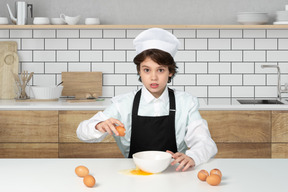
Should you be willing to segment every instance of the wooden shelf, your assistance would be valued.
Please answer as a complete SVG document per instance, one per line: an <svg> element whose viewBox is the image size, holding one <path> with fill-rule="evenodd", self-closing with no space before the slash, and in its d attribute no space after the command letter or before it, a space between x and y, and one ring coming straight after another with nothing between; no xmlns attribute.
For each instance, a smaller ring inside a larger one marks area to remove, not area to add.
<svg viewBox="0 0 288 192"><path fill-rule="evenodd" d="M0 25L0 29L142 29L156 27L164 28L169 29L169 28L174 29L283 29L287 28L288 30L288 25Z"/></svg>

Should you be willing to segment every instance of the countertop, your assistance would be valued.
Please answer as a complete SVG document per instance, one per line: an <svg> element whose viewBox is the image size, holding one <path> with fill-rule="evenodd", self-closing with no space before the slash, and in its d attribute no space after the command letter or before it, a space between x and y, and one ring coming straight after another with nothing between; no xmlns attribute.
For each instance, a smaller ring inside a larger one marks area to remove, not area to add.
<svg viewBox="0 0 288 192"><path fill-rule="evenodd" d="M205 192L253 192L257 191L266 192L277 191L282 192L287 191L287 175L285 170L288 170L288 159L213 159L206 163L190 169L185 172L175 172L175 166L171 166L162 173L145 176L124 174L129 170L136 169L132 159L120 159L0 159L0 191L11 192L21 191L22 192L62 192L66 191L73 192L97 191L102 192L152 192L157 191L170 192L181 191L186 192L190 191ZM202 169L209 171L214 168L219 168L222 172L222 182L217 186L211 186L205 182L201 181L197 178L197 173ZM78 165L83 165L87 167L96 180L96 185L92 188L88 188L83 184L82 179L75 174L74 170Z"/></svg>
<svg viewBox="0 0 288 192"><path fill-rule="evenodd" d="M102 99L102 101L95 101L87 102L73 103L67 102L67 98L62 98L57 101L27 101L5 100L0 100L0 110L4 111L5 110L103 110L111 103L111 99L109 98ZM235 99L199 99L199 103L200 105L199 110L288 110L288 103L285 99L281 100L286 104L279 105L281 104L268 104L262 105L256 104L258 105L241 104Z"/></svg>

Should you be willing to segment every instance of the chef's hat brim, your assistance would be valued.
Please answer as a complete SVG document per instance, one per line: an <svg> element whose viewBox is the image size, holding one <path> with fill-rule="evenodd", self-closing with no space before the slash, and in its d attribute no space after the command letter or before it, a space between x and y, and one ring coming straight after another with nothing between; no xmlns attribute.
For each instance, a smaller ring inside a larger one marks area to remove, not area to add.
<svg viewBox="0 0 288 192"><path fill-rule="evenodd" d="M180 44L179 40L172 34L169 32L163 29L157 28L152 28L142 32L134 39L133 43L135 47L137 55L138 54L149 49L158 49L167 52L173 57L174 57L177 51Z"/></svg>

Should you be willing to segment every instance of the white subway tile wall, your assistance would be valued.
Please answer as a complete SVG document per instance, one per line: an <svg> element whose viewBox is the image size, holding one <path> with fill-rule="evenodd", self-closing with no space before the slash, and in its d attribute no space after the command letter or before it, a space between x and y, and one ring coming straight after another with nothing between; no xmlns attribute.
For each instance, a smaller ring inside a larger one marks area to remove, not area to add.
<svg viewBox="0 0 288 192"><path fill-rule="evenodd" d="M181 44L175 59L178 66L178 72L172 82L168 84L171 88L188 92L200 98L248 98L277 97L277 69L269 68L264 69L260 66L264 64L281 66L282 85L288 82L288 29L166 29L178 37ZM133 60L136 54L133 45L133 40L143 29L2 29L0 33L0 41L15 41L18 45L18 52L20 65L19 72L26 70L35 73L32 80L32 85L55 85L61 81L61 72L74 71L101 71L103 75L103 97L111 97L137 89L141 86Z"/></svg>

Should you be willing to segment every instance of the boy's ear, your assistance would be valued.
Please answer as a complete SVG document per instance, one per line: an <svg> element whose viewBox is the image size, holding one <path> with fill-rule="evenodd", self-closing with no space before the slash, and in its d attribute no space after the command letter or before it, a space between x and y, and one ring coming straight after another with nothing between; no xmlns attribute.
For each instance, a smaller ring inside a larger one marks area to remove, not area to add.
<svg viewBox="0 0 288 192"><path fill-rule="evenodd" d="M173 75L173 73L169 73L169 77L172 77Z"/></svg>

